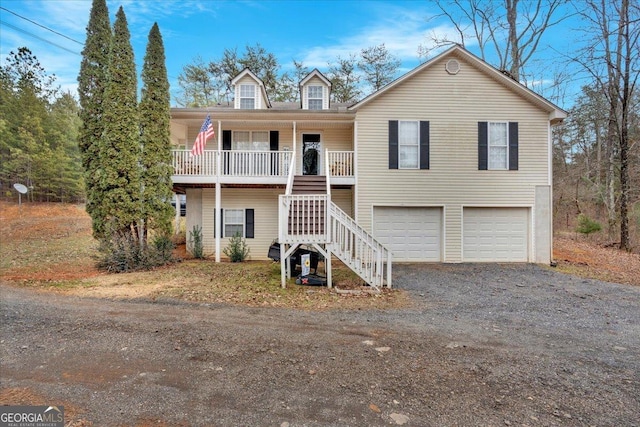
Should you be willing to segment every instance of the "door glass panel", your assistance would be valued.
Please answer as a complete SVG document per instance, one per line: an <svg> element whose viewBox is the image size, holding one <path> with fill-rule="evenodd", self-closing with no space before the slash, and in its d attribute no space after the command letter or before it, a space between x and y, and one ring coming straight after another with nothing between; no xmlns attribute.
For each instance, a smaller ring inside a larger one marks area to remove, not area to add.
<svg viewBox="0 0 640 427"><path fill-rule="evenodd" d="M319 175L320 138L320 134L305 135L303 137L303 152L302 163L303 175Z"/></svg>

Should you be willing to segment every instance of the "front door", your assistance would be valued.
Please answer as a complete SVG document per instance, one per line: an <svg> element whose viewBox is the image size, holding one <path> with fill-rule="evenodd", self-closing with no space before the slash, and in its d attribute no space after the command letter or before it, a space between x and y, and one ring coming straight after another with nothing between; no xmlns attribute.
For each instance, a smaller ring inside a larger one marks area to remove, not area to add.
<svg viewBox="0 0 640 427"><path fill-rule="evenodd" d="M320 167L320 134L302 134L302 147L303 151L302 156L302 169L303 175L318 175Z"/></svg>

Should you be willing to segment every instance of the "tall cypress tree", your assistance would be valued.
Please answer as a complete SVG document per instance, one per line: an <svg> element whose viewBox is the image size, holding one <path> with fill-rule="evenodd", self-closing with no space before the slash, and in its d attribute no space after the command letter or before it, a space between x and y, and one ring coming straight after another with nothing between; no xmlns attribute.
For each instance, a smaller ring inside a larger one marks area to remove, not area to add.
<svg viewBox="0 0 640 427"><path fill-rule="evenodd" d="M117 13L109 57L108 78L105 90L103 119L105 128L98 156L99 168L96 173L97 185L102 196L99 215L104 219L108 238L114 233L132 237L137 231L138 222L141 218L140 143L140 131L137 106L137 79L133 51L130 41L130 34L125 14L121 6Z"/></svg>
<svg viewBox="0 0 640 427"><path fill-rule="evenodd" d="M154 230L161 233L168 234L171 230L171 222L173 215L173 209L171 205L172 188L171 173L172 175L170 136L170 97L163 40L158 26L155 22L148 36L148 42L142 72L142 80L143 84L140 108L141 147L142 153L141 159L142 173L142 201L143 217L146 231Z"/></svg>
<svg viewBox="0 0 640 427"><path fill-rule="evenodd" d="M78 80L78 89L80 105L80 116L82 123L79 138L79 143L85 174L85 181L87 202L86 209L92 219L94 237L99 238L103 236L105 231L103 218L100 207L102 195L96 180L100 166L98 162L101 140L103 136L105 122L104 117L104 95L107 79L108 58L112 35L107 6L105 0L93 0L87 31L87 37L82 54L82 60Z"/></svg>

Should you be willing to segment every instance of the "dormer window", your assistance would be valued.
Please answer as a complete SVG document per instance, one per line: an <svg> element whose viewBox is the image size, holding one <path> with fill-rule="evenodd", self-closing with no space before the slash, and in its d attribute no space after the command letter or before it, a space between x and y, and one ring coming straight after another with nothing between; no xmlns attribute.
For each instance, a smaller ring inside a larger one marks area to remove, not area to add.
<svg viewBox="0 0 640 427"><path fill-rule="evenodd" d="M323 110L323 86L312 85L314 86L308 86L308 110Z"/></svg>
<svg viewBox="0 0 640 427"><path fill-rule="evenodd" d="M256 90L255 89L255 85L245 84L240 84L240 109L255 109L255 94Z"/></svg>

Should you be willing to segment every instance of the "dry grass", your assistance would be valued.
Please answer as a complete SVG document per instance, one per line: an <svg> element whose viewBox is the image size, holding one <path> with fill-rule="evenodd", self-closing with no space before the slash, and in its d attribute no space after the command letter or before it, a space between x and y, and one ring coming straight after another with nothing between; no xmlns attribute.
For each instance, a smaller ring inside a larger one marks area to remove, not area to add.
<svg viewBox="0 0 640 427"><path fill-rule="evenodd" d="M587 238L566 233L554 237L554 257L558 264L557 268L566 273L588 278L592 278L612 282L640 286L640 255L623 251L610 247L606 247Z"/></svg>
<svg viewBox="0 0 640 427"><path fill-rule="evenodd" d="M172 298L201 303L224 303L253 306L284 307L319 310L324 309L394 308L409 305L409 297L402 291L384 289L380 294L339 294L334 290L318 286L298 286L291 280L285 289L281 288L279 264L263 261L255 261L235 264L191 259L151 271L120 274L106 274L95 269L96 243L91 236L90 220L82 206L55 204L25 204L20 208L14 204L0 203L0 237L2 241L0 248L0 277L14 285L34 287L59 293L106 298L148 298L155 299ZM334 285L340 288L363 289L361 280L345 267L334 262L333 277ZM175 252L179 256L186 256L182 247Z"/></svg>

